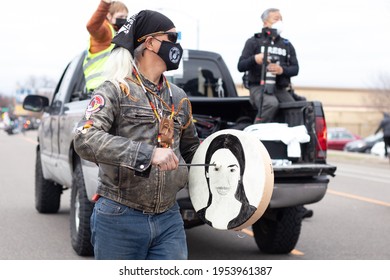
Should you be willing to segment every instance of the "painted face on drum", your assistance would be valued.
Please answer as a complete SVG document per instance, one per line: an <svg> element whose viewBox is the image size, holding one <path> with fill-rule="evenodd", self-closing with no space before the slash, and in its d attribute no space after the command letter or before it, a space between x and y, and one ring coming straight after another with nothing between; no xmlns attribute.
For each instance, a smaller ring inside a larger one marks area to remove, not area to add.
<svg viewBox="0 0 390 280"><path fill-rule="evenodd" d="M240 170L239 163L237 159L229 149L224 148L216 151L213 155L211 159L211 163L216 164L216 166L210 167L208 177L209 175L210 188L211 192L215 194L217 193L221 196L225 196L234 197L240 178Z"/></svg>

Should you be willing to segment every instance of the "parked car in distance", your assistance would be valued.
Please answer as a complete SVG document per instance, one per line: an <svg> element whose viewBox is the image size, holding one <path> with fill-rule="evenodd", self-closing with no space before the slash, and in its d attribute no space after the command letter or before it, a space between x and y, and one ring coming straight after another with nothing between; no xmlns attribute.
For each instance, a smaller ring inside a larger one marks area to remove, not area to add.
<svg viewBox="0 0 390 280"><path fill-rule="evenodd" d="M361 139L361 137L351 132L345 128L337 127L331 127L327 129L328 139L328 149L335 150L344 150L344 146L348 143L355 140Z"/></svg>
<svg viewBox="0 0 390 280"><path fill-rule="evenodd" d="M368 136L362 139L360 139L353 141L347 143L344 148L344 151L352 152L369 153L371 152L371 148L377 143L383 141L383 132L378 132L378 133L371 135Z"/></svg>

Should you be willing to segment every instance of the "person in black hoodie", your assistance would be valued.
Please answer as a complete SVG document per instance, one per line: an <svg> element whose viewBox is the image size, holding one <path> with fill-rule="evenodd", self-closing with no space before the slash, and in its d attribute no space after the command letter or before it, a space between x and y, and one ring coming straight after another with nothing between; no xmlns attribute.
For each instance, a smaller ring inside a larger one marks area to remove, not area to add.
<svg viewBox="0 0 390 280"><path fill-rule="evenodd" d="M283 28L282 16L279 9L273 8L269 8L262 13L261 18L263 22L263 27L262 32L255 34L247 40L243 49L237 65L238 71L248 73L247 82L250 93L250 102L258 111L254 123L265 123L274 121L280 102L292 102L301 100L305 100L305 98L294 93L291 86L291 77L298 75L299 70L299 66L295 49L290 41L280 36ZM308 218L313 216L313 211L304 207L303 218ZM266 65L263 60L266 53ZM266 71L263 76L263 70Z"/></svg>
<svg viewBox="0 0 390 280"><path fill-rule="evenodd" d="M388 157L388 147L390 147L390 115L387 113L383 113L383 117L384 116L377 129L375 133L377 133L381 130L383 130L384 147L385 151L385 157Z"/></svg>
<svg viewBox="0 0 390 280"><path fill-rule="evenodd" d="M271 8L264 11L261 17L263 24L262 32L257 33L246 41L244 48L238 62L238 71L243 72L248 72L248 82L250 93L251 104L258 110L254 123L263 123L272 122L279 106L279 102L290 102L296 100L288 90L290 86L290 78L297 75L299 71L299 66L295 50L290 41L280 36L282 29L282 17L279 9ZM265 54L267 58L265 62L264 59ZM267 72L262 75L263 71Z"/></svg>

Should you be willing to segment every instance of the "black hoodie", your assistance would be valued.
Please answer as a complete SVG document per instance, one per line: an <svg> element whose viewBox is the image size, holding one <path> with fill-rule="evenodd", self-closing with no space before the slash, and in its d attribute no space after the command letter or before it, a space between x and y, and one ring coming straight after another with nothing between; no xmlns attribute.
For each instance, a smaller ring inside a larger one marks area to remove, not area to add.
<svg viewBox="0 0 390 280"><path fill-rule="evenodd" d="M268 51L268 57L271 58L276 59L283 68L283 74L276 76L276 86L279 88L287 87L290 83L290 77L298 75L299 69L298 61L294 47L287 39L277 36L274 41L273 45L269 46ZM256 33L253 37L249 38L246 42L243 50L238 62L238 71L243 72L249 71L249 86L260 85L262 65L256 64L254 56L264 51L267 41L261 33Z"/></svg>

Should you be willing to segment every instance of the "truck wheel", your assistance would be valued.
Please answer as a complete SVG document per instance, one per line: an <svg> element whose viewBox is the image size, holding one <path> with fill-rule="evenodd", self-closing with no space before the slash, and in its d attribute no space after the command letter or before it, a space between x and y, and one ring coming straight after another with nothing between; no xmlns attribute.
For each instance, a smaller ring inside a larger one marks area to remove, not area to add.
<svg viewBox="0 0 390 280"><path fill-rule="evenodd" d="M71 238L72 246L78 255L83 256L93 256L93 247L90 241L91 237L90 221L90 217L93 209L93 203L89 201L85 187L81 164L81 163L77 161L73 175L71 193L70 218L70 226Z"/></svg>
<svg viewBox="0 0 390 280"><path fill-rule="evenodd" d="M35 177L35 206L36 210L40 213L57 213L60 207L60 200L62 192L62 186L57 184L50 180L46 180L43 176L41 158L40 152L38 149L36 154Z"/></svg>
<svg viewBox="0 0 390 280"><path fill-rule="evenodd" d="M295 206L286 208L274 209L265 215L252 225L253 230L256 243L261 252L271 254L289 254L294 248L299 238L304 210L303 206Z"/></svg>

